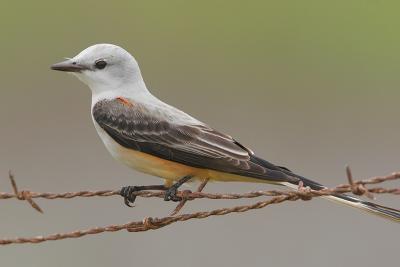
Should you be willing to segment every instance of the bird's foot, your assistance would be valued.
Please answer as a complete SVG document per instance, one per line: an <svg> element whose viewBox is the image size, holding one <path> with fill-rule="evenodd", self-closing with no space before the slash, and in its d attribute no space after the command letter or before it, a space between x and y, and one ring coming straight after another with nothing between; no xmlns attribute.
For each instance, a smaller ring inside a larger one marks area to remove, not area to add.
<svg viewBox="0 0 400 267"><path fill-rule="evenodd" d="M159 185L137 186L128 186L122 187L120 191L120 195L124 198L124 203L129 207L133 207L133 205L132 205L135 201L137 196L136 192L142 191L145 190L160 190L165 191L165 195L164 200L167 201L181 201L182 199L181 197L177 196L178 188L183 184L188 181L193 177L191 176L185 176L178 181L170 187L166 187L165 185Z"/></svg>
<svg viewBox="0 0 400 267"><path fill-rule="evenodd" d="M189 181L192 177L193 176L187 175L189 176L185 176L179 180L174 184L171 186L166 190L164 200L166 201L170 201L170 200L175 202L183 200L182 199L182 197L177 196L178 188L185 183Z"/></svg>
<svg viewBox="0 0 400 267"><path fill-rule="evenodd" d="M122 187L120 191L120 195L124 198L124 203L129 207L133 207L133 203L135 202L137 196L134 194L133 193L139 191L137 186L124 186L126 187Z"/></svg>
<svg viewBox="0 0 400 267"><path fill-rule="evenodd" d="M133 207L133 203L135 202L137 196L135 193L140 191L147 190L165 190L169 189L167 188L163 185L150 185L148 186L128 186L122 187L120 191L120 195L124 198L124 203L129 207Z"/></svg>
<svg viewBox="0 0 400 267"><path fill-rule="evenodd" d="M172 201L177 202L182 200L182 198L178 196L177 197L177 192L178 192L177 188L173 186L170 187L170 188L165 191L164 201Z"/></svg>

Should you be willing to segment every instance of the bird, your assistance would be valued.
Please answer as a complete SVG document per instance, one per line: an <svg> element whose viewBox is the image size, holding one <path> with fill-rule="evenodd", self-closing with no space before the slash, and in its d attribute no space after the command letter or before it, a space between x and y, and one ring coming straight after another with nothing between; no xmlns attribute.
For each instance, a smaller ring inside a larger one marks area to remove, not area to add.
<svg viewBox="0 0 400 267"><path fill-rule="evenodd" d="M178 201L177 191L180 186L194 180L234 181L260 183L267 183L286 186L296 190L300 184L313 190L321 190L327 188L319 183L295 173L285 167L276 165L258 156L249 148L230 136L213 128L188 114L160 100L149 91L144 81L137 61L130 53L121 47L113 44L102 43L93 45L85 49L75 56L50 66L52 70L68 72L74 75L91 89L92 95L91 113L93 122L99 136L107 149L115 159L138 171L164 179L164 183L160 185L126 186L119 191L128 207L135 201L135 192L143 190L165 190L165 200ZM400 210L398 210L362 200L348 195L335 193L324 197L339 203L378 215L400 223Z"/></svg>

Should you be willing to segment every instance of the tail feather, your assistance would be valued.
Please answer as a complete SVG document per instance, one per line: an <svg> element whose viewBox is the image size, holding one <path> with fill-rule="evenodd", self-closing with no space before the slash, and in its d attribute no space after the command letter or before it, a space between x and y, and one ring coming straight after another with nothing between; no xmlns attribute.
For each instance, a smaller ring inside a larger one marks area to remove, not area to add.
<svg viewBox="0 0 400 267"><path fill-rule="evenodd" d="M400 210L376 204L371 202L363 201L355 197L350 196L345 194L333 194L335 195L324 196L322 197L329 200L352 207L368 212L375 215L389 219L396 222L400 222ZM304 186L307 186L314 190L320 190L326 188L320 184L308 179L301 177L296 176L303 182ZM299 186L291 183L282 183L285 185L292 188L296 188Z"/></svg>
<svg viewBox="0 0 400 267"><path fill-rule="evenodd" d="M364 211L389 219L396 222L400 222L400 210L392 209L394 208L387 207L370 202L360 200L356 198L350 198L350 197L346 195L340 194L341 195L329 196L324 197L326 198L345 205L357 208Z"/></svg>
<svg viewBox="0 0 400 267"><path fill-rule="evenodd" d="M365 211L369 212L376 215L390 219L396 222L400 222L400 210L395 209L383 206L369 202L360 200L360 199L344 194L332 194L334 195L324 196L324 198L352 207ZM288 169L284 167L277 166L263 159L253 155L251 160L256 163L261 165L268 169L279 171L288 175L288 177L296 178L299 180L296 182L291 181L281 182L282 186L283 185L296 189L298 188L298 181L302 181L304 186L309 187L314 190L326 189L326 187L318 183L306 178L296 174L292 172ZM268 176L264 179L268 180Z"/></svg>

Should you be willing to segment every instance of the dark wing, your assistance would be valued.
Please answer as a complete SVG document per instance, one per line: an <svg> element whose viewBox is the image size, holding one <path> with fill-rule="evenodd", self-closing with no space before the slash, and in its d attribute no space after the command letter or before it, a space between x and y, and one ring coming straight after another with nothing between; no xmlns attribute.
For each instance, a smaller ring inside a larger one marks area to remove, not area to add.
<svg viewBox="0 0 400 267"><path fill-rule="evenodd" d="M261 161L248 149L229 136L216 131L204 125L185 125L175 124L162 119L158 116L152 115L144 106L137 104L130 105L115 98L115 100L103 100L96 103L92 110L94 119L116 142L125 147L153 155L164 159L199 168L203 168L266 180L275 181L293 181L295 178L285 174L283 170L276 166L265 161Z"/></svg>

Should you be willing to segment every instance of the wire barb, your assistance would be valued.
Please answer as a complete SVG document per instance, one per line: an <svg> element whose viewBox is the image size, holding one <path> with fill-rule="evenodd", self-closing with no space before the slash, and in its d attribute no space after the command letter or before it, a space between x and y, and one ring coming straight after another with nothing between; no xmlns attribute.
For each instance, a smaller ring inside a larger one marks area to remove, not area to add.
<svg viewBox="0 0 400 267"><path fill-rule="evenodd" d="M360 183L355 183L353 179L353 177L350 166L346 166L346 172L349 184L351 188L352 193L359 196L364 195L369 198L371 199L375 199L375 198L371 192L366 188L364 184Z"/></svg>
<svg viewBox="0 0 400 267"><path fill-rule="evenodd" d="M310 195L311 189L308 187L304 187L304 185L303 181L300 181L298 186L298 190L299 196L303 201L307 201L312 199L312 196Z"/></svg>
<svg viewBox="0 0 400 267"><path fill-rule="evenodd" d="M26 200L31 206L33 208L37 211L41 213L43 213L43 211L39 206L39 205L34 202L31 195L30 191L24 191L26 190L20 191L19 191L13 174L10 169L9 173L9 177L13 190L14 193L17 199L22 200Z"/></svg>
<svg viewBox="0 0 400 267"><path fill-rule="evenodd" d="M181 210L188 200L191 200L189 196L192 192L190 190L186 190L182 192L182 197L181 195L182 200L180 202L172 212L170 215L170 216L174 216L175 215ZM200 184L197 189L196 192L201 192L209 181L209 179L204 179Z"/></svg>

